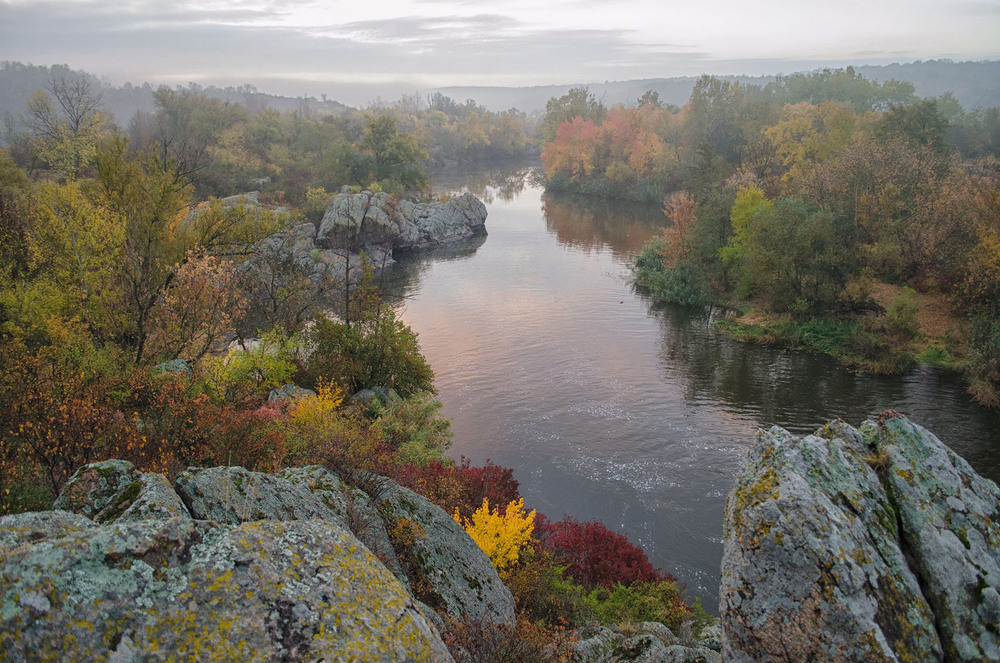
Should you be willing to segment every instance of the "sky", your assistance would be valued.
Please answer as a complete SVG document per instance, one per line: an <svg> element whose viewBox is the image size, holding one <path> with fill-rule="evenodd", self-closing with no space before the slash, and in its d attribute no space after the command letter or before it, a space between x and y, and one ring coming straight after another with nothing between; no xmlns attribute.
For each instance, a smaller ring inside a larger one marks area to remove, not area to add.
<svg viewBox="0 0 1000 663"><path fill-rule="evenodd" d="M709 74L765 75L840 66L947 58L958 61L1000 59L1000 0L529 0L393 0L0 0L0 58L39 65L65 64L103 76L115 83L257 85L260 90L290 95L335 93L340 87L368 83L389 90L478 85L515 86L582 83Z"/></svg>

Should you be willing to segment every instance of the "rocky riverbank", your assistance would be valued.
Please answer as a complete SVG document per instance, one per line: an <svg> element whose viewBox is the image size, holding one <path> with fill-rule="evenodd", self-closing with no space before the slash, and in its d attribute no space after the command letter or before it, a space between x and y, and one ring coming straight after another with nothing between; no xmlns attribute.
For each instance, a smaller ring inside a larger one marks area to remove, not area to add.
<svg viewBox="0 0 1000 663"><path fill-rule="evenodd" d="M442 202L415 203L405 200L398 200L387 194L367 191L352 193L346 191L332 197L318 226L311 223L299 223L267 240L281 253L289 255L294 262L318 278L330 274L341 280L346 275L352 283L358 280L361 270L361 253L365 254L373 267L378 268L394 263L392 256L395 251L411 251L451 244L485 234L486 206L469 192Z"/></svg>
<svg viewBox="0 0 1000 663"><path fill-rule="evenodd" d="M193 660L274 660L465 661L468 656L447 648L442 636L453 619L488 629L513 629L515 602L488 559L452 517L422 497L386 479L371 477L362 491L322 467L293 468L271 475L230 467L187 469L171 484L162 475L139 472L123 460L90 464L73 475L51 511L0 518L0 644L5 660L168 660L172 655ZM572 661L599 663L678 661L1000 661L1000 492L992 481L983 479L930 432L891 411L856 428L837 421L801 438L777 427L761 432L727 502L719 625L677 634L657 623L584 628L572 633Z"/></svg>
<svg viewBox="0 0 1000 663"><path fill-rule="evenodd" d="M723 659L729 661L1000 661L1000 492L994 483L981 477L930 432L890 411L856 429L835 421L813 435L797 437L777 427L761 433L727 503L720 608L724 630Z"/></svg>

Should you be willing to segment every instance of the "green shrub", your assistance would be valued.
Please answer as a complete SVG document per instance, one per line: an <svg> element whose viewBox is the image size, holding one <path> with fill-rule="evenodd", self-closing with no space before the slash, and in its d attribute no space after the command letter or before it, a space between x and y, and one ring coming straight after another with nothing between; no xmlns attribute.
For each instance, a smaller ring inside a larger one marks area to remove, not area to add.
<svg viewBox="0 0 1000 663"><path fill-rule="evenodd" d="M350 299L343 321L318 316L309 337L314 349L307 362L305 378L309 387L322 379L333 379L348 394L353 394L362 389L379 386L393 389L404 399L420 391L435 393L433 382L433 371L420 352L416 333L398 318L394 309L383 302L375 289L371 269L366 265L364 276Z"/></svg>
<svg viewBox="0 0 1000 663"><path fill-rule="evenodd" d="M256 346L246 350L235 348L224 355L209 358L202 365L202 377L206 392L215 400L221 402L235 402L253 395L266 397L268 392L287 383L297 370L291 359L292 342L276 334L267 334Z"/></svg>
<svg viewBox="0 0 1000 663"><path fill-rule="evenodd" d="M981 314L972 318L968 332L969 354L967 369L967 374L970 380L970 391L976 400L988 406L1000 407L1000 317L995 312Z"/></svg>
<svg viewBox="0 0 1000 663"><path fill-rule="evenodd" d="M900 293L894 299L886 313L887 319L887 331L896 338L903 341L910 340L917 336L919 332L919 327L916 319L916 315L920 308L916 300L916 293L911 287L904 287Z"/></svg>
<svg viewBox="0 0 1000 663"><path fill-rule="evenodd" d="M369 409L375 416L374 427L383 434L386 441L395 452L395 458L401 464L412 464L423 468L431 461L446 462L445 450L451 445L452 437L450 421L439 414L442 403L434 398L429 392L421 391L406 399L393 400L384 406L376 397L370 401Z"/></svg>
<svg viewBox="0 0 1000 663"><path fill-rule="evenodd" d="M667 268L663 253L664 239L655 237L643 247L633 262L633 274L637 285L646 289L649 295L658 301L687 305L702 305L706 299L701 279L688 265L680 264L673 269Z"/></svg>
<svg viewBox="0 0 1000 663"><path fill-rule="evenodd" d="M631 586L617 585L610 589L599 587L590 592L585 601L600 622L607 625L629 622L657 621L671 628L676 628L684 621L692 616L691 608L681 599L680 591L676 583L669 581L635 583Z"/></svg>

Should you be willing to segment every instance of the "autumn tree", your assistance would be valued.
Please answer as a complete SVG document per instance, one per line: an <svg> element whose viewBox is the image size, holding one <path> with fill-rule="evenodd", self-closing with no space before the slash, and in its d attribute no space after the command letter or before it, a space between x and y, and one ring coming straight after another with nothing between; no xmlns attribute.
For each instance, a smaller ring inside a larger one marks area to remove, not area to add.
<svg viewBox="0 0 1000 663"><path fill-rule="evenodd" d="M587 88L571 88L566 94L558 98L553 97L546 104L546 111L539 130L546 141L555 140L559 126L566 122L573 122L577 117L585 121L592 121L599 125L607 110L594 96Z"/></svg>
<svg viewBox="0 0 1000 663"><path fill-rule="evenodd" d="M426 177L417 165L418 161L425 156L419 149L411 135L398 133L395 118L390 114L372 114L367 117L367 123L361 145L362 149L371 157L374 181L394 184L405 189L421 189L426 187Z"/></svg>
<svg viewBox="0 0 1000 663"><path fill-rule="evenodd" d="M52 78L47 91L37 90L29 101L22 120L34 137L41 158L65 177L76 178L92 157L98 136L108 123L108 117L102 112L101 97L92 80L84 74L66 73Z"/></svg>

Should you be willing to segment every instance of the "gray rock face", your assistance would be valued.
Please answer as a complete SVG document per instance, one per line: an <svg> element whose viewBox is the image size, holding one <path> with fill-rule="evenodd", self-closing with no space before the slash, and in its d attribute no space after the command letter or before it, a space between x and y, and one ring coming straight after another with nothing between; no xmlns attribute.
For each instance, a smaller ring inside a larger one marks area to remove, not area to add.
<svg viewBox="0 0 1000 663"><path fill-rule="evenodd" d="M926 661L945 660L968 661L1000 658L994 597L1000 578L997 568L1000 533L995 525L1000 497L994 484L982 479L928 432L904 419L889 419L880 425L867 421L860 431L838 422L828 425L815 435L796 437L777 427L761 433L727 502L720 608L723 628L723 659L729 661Z"/></svg>
<svg viewBox="0 0 1000 663"><path fill-rule="evenodd" d="M667 627L655 622L644 622L638 626L638 633L633 632L627 635L618 630L602 626L579 629L576 633L578 639L573 646L573 662L578 663L622 663L626 662L647 663L719 663L720 659L719 653L695 643L693 647L680 644Z"/></svg>
<svg viewBox="0 0 1000 663"><path fill-rule="evenodd" d="M466 616L475 621L494 622L513 628L515 623L514 602L510 591L501 581L489 559L455 520L440 508L414 492L389 481L383 495L377 499L376 505L390 532L406 530L415 540L404 552L397 547L397 553L405 557L403 564L412 586L426 588L419 598L435 609L445 609L449 614Z"/></svg>
<svg viewBox="0 0 1000 663"><path fill-rule="evenodd" d="M365 192L355 194L342 193L332 198L320 224L315 242L324 248L357 251L379 248L383 251L395 249L413 249L460 240L485 232L486 209L484 204L471 194L467 193L442 203L438 202L416 204L405 200L397 202L388 194Z"/></svg>
<svg viewBox="0 0 1000 663"><path fill-rule="evenodd" d="M131 462L111 460L89 464L79 469L67 482L54 504L54 508L74 512L100 523L131 520L164 519L189 515L187 510L170 485L162 475L137 472Z"/></svg>
<svg viewBox="0 0 1000 663"><path fill-rule="evenodd" d="M309 489L334 513L341 518L349 528L406 588L410 589L409 581L394 549L385 525L369 495L360 490L351 488L341 481L337 475L320 466L287 469L281 472L277 476Z"/></svg>
<svg viewBox="0 0 1000 663"><path fill-rule="evenodd" d="M191 468L179 475L175 485L177 492L194 518L233 524L263 520L287 521L292 520L318 519L345 525L343 518L333 511L306 487L278 476L249 471L241 467L218 467L214 468Z"/></svg>
<svg viewBox="0 0 1000 663"><path fill-rule="evenodd" d="M263 521L234 526L182 518L116 524L112 526L68 527L65 512L25 514L0 519L0 532L34 530L51 520L53 534L4 553L0 589L0 646L5 661L56 660L166 661L173 660L261 661L278 660L453 661L434 629L427 623L406 591L350 533L334 524L317 521Z"/></svg>
<svg viewBox="0 0 1000 663"><path fill-rule="evenodd" d="M272 402L284 400L293 401L306 396L315 396L316 392L310 389L299 387L291 383L288 383L279 388L272 389L269 393L268 402Z"/></svg>
<svg viewBox="0 0 1000 663"><path fill-rule="evenodd" d="M893 418L881 426L871 423L861 428L886 458L888 465L882 475L896 507L900 526L900 545L921 580L924 595L930 604L940 633L946 659L959 661L1000 660L1000 494L995 483L979 476L972 468L928 431L904 418Z"/></svg>

